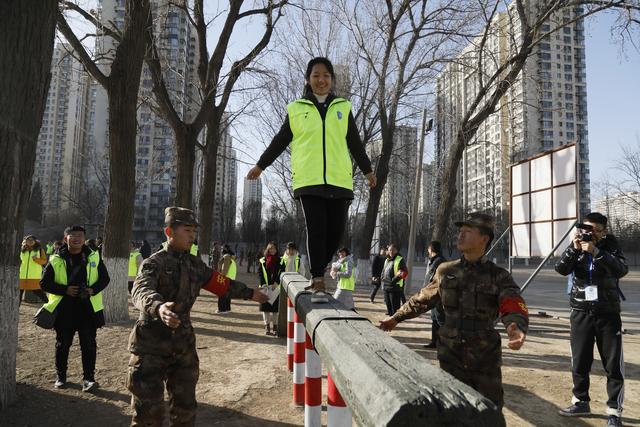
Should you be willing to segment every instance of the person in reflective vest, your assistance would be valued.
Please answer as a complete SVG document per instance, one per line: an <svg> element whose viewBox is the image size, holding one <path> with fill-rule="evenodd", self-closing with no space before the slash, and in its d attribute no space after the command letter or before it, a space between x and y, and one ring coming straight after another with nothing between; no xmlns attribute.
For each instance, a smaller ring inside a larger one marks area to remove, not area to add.
<svg viewBox="0 0 640 427"><path fill-rule="evenodd" d="M290 145L293 194L296 200L300 200L305 219L311 278L308 288L313 290L312 302L327 302L324 279L325 269L339 246L346 224L349 205L353 199L353 169L350 154L366 178L370 187L376 186L376 178L358 132L357 124L351 110L351 104L348 100L335 96L333 92L335 75L332 63L327 58L317 57L308 62L305 77L306 83L303 97L288 104L286 118L280 130L256 164L247 174L247 180L257 179L265 168L271 165Z"/></svg>
<svg viewBox="0 0 640 427"><path fill-rule="evenodd" d="M139 270L139 268L143 260L142 256L138 249L135 246L133 241L129 243L129 247L130 255L129 253L128 276L128 289L130 295L131 293L132 287Z"/></svg>
<svg viewBox="0 0 640 427"><path fill-rule="evenodd" d="M259 286L263 292L268 293L277 292L279 288L280 275L282 272L282 264L278 252L277 247L274 242L269 242L266 247L263 253L263 257L259 261L259 265L258 274L260 283ZM260 311L262 312L266 335L270 335L273 327L273 334L277 336L277 318L274 314L278 312L279 297L277 297L273 303L265 302L260 305Z"/></svg>
<svg viewBox="0 0 640 427"><path fill-rule="evenodd" d="M353 260L348 248L344 247L337 251L338 258L336 271L331 273L338 281L337 288L334 294L335 299L345 305L346 309L354 310L353 292L355 288L355 273Z"/></svg>
<svg viewBox="0 0 640 427"><path fill-rule="evenodd" d="M235 255L229 246L225 244L222 247L222 258L218 261L217 271L235 281L237 274L237 267ZM227 295L218 297L218 307L217 314L223 314L231 311L231 298Z"/></svg>
<svg viewBox="0 0 640 427"><path fill-rule="evenodd" d="M43 267L47 261L46 255L39 243L33 235L27 235L22 242L20 256L19 287L20 291L19 296L19 300L21 303L24 291L33 291L43 302L47 301L46 295L40 289L39 283L42 275Z"/></svg>
<svg viewBox="0 0 640 427"><path fill-rule="evenodd" d="M64 244L50 259L40 282L41 289L48 293L48 301L43 307L50 312L57 312L54 328L56 332L55 360L57 375L55 387L62 388L66 386L69 349L76 331L78 332L82 357L83 373L83 391L87 392L99 387L94 377L96 358L96 330L105 324L102 292L110 281L109 274L101 259L99 252L90 250L85 244L85 229L81 226L75 225L67 228L64 233Z"/></svg>
<svg viewBox="0 0 640 427"><path fill-rule="evenodd" d="M298 252L296 244L293 242L288 242L286 248L285 252L281 259L283 271L288 272L300 272L300 256Z"/></svg>
<svg viewBox="0 0 640 427"><path fill-rule="evenodd" d="M402 297L404 294L404 280L407 276L408 272L404 259L399 255L396 244L392 243L387 246L387 258L384 265L381 280L384 293L384 298L387 309L387 315L391 316L398 310L401 305Z"/></svg>
<svg viewBox="0 0 640 427"><path fill-rule="evenodd" d="M199 252L197 239L192 245L190 250L190 254L196 256L198 256Z"/></svg>

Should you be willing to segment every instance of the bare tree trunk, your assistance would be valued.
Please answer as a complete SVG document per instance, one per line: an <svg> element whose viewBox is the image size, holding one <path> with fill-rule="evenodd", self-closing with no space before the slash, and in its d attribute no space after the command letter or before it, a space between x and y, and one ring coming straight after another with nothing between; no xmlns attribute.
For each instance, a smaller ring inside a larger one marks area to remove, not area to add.
<svg viewBox="0 0 640 427"><path fill-rule="evenodd" d="M127 269L129 254L129 245L133 221L135 189L136 144L137 134L137 100L143 61L146 48L145 33L151 24L149 0L128 0L127 5L128 18L122 40L118 46L108 79L109 115L110 185L105 227L104 257L106 265L110 267L111 282L104 292L106 322L128 321L127 286Z"/></svg>
<svg viewBox="0 0 640 427"><path fill-rule="evenodd" d="M176 193L174 203L177 206L183 207L191 209L193 204L193 188L196 144L198 135L194 131L192 126L181 122L181 127L176 132L177 163L176 172Z"/></svg>
<svg viewBox="0 0 640 427"><path fill-rule="evenodd" d="M38 137L51 77L50 69L54 43L56 11L59 3L55 0L9 0L0 3L0 93L0 149L3 154L0 164L0 186L3 196L0 200L0 307L0 395L0 409L5 408L16 399L16 359L19 306L18 307L19 247L23 231L25 213L30 193Z"/></svg>
<svg viewBox="0 0 640 427"><path fill-rule="evenodd" d="M201 192L199 198L199 213L200 217L199 246L201 252L205 254L209 252L212 235L213 210L215 199L217 164L217 154L220 141L220 118L216 111L207 120L207 128L206 143L203 148L204 175Z"/></svg>

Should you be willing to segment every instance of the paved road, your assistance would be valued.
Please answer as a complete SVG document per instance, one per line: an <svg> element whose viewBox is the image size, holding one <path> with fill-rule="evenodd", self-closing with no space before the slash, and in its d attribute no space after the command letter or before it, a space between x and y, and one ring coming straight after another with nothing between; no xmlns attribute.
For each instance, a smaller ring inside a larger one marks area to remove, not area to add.
<svg viewBox="0 0 640 427"><path fill-rule="evenodd" d="M543 268L530 284L524 292L524 297L532 313L544 310L548 314L563 317L569 317L568 297L566 293L566 278L559 275L552 268ZM620 286L627 299L623 304L622 318L625 324L625 328L640 331L640 270L635 269L620 281ZM519 267L513 269L513 277L521 287L531 275L535 269L534 267ZM415 266L413 278L424 278L426 268L423 266ZM413 290L417 289L421 284L419 280L412 280Z"/></svg>

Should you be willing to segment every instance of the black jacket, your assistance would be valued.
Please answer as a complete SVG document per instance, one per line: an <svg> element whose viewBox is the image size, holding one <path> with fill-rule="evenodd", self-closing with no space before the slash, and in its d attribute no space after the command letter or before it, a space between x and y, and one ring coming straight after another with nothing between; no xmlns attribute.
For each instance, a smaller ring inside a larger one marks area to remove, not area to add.
<svg viewBox="0 0 640 427"><path fill-rule="evenodd" d="M617 281L628 273L628 266L615 238L613 235L607 235L595 245L599 251L593 261L593 270L590 284L589 273L591 254L575 249L572 244L565 250L555 268L558 273L565 276L573 272L574 274L570 299L570 304L572 309L602 313L620 312L620 296ZM585 287L591 284L596 285L598 289L598 301L585 301Z"/></svg>
<svg viewBox="0 0 640 427"><path fill-rule="evenodd" d="M104 310L95 313L88 298L73 297L66 294L67 286L54 281L55 274L53 268L49 262L45 268L40 284L42 290L49 293L64 296L56 308L58 313L56 319L55 328L71 329L77 326L79 322L92 321L97 328L104 326L105 322L104 315ZM86 284L87 280L86 267L87 259L91 251L87 246L84 246L79 258L81 267L68 285L73 285ZM101 258L98 267L98 280L92 287L94 295L103 291L111 280ZM71 277L71 274L74 269L72 265L72 255L69 253L67 245L63 245L58 251L58 255L65 260L67 268L67 277Z"/></svg>
<svg viewBox="0 0 640 427"><path fill-rule="evenodd" d="M288 115L287 115L279 131L274 137L270 144L257 162L257 166L263 170L270 166L288 146L291 142L293 138L293 134L291 130ZM367 155L360 137L355 119L350 111L349 116L346 140L348 148L358 166L365 175L372 172L371 163ZM311 195L325 198L346 199L353 199L353 192L347 189L335 186L325 184L299 188L294 191L294 197L297 198L304 195ZM328 107L335 96L329 94L324 103L320 104L313 94L303 97L312 101L318 110L324 121Z"/></svg>
<svg viewBox="0 0 640 427"><path fill-rule="evenodd" d="M435 275L437 269L440 264L446 261L446 258L441 255L442 254L438 254L433 257L429 258L427 274L425 278L427 284L431 282L433 279Z"/></svg>
<svg viewBox="0 0 640 427"><path fill-rule="evenodd" d="M383 270L386 257L382 255L376 255L373 260L372 262L371 273L372 277L376 278L380 278Z"/></svg>

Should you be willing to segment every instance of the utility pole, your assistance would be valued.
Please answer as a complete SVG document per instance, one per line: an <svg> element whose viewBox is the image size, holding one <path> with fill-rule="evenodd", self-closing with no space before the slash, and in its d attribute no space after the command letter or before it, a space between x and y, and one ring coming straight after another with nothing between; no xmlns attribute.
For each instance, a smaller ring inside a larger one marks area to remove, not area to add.
<svg viewBox="0 0 640 427"><path fill-rule="evenodd" d="M424 145L424 141L427 134L431 131L433 123L433 119L430 119L427 123L427 111L425 107L422 112L422 119L420 136L416 162L416 173L414 181L414 193L412 203L412 207L410 219L410 227L409 244L407 258L408 277L405 282L408 288L411 289L412 271L415 255L415 245L417 225L418 208L420 193L420 188L422 172Z"/></svg>

